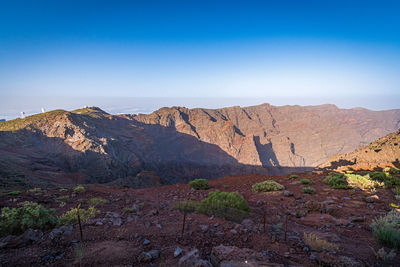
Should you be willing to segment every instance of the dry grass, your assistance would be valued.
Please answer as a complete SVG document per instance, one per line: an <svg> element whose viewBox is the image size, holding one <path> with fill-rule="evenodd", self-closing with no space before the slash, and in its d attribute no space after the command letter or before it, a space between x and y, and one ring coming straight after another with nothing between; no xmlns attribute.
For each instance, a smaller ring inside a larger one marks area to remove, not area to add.
<svg viewBox="0 0 400 267"><path fill-rule="evenodd" d="M306 234L308 233L304 233L304 241L307 246L312 250L315 251L336 251L339 249L338 245L331 243L323 239L321 239L314 234L312 233Z"/></svg>

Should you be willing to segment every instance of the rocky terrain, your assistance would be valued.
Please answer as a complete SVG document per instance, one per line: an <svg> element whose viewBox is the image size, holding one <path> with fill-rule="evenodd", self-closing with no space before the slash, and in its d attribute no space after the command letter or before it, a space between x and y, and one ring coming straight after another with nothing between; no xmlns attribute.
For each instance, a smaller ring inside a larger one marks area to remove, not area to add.
<svg viewBox="0 0 400 267"><path fill-rule="evenodd" d="M356 150L348 153L334 155L325 163L320 165L319 168L322 169L339 171L350 170L368 170L381 169L388 167L400 168L400 128L399 130L372 142L368 145L357 148Z"/></svg>
<svg viewBox="0 0 400 267"><path fill-rule="evenodd" d="M159 164L150 165L151 159L160 160L167 156L184 155L196 160L198 150L209 149L208 144L198 141L195 146L179 147L177 141L186 142L177 129L183 124L171 126L167 120L139 122L145 118L163 117L154 115L129 115L113 116L94 108L71 112L56 111L2 125L0 162L3 188L0 192L0 205L2 212L0 219L0 266L201 266L205 267L254 266L399 266L400 258L400 172L398 164L398 131L347 154L333 156L325 167L311 172L279 176L256 174L242 174L226 176L210 181L206 188L196 190L187 184L162 185L163 180L157 171L182 171L186 168L162 169ZM207 206L210 210L194 209L217 191L237 194L249 205L247 211L218 204ZM233 159L212 146L208 152L214 161L222 166ZM103 179L102 172L113 175L119 171L126 172L102 185L92 183L94 178ZM173 131L175 135L162 147L171 150L165 151L152 142L164 138ZM253 185L266 181L279 186L258 192ZM379 234L373 226L378 217L390 235ZM123 155L130 167L119 170L120 164L111 155ZM23 216L18 213L25 205L41 208L40 212L25 211ZM28 179L37 179L44 186L39 188L37 182ZM12 174L11 169L18 171L18 175ZM152 188L128 188L133 187L149 187L155 184ZM54 182L50 186L42 181ZM243 173L248 165L243 163ZM89 171L99 176L89 176ZM77 217L77 206L81 217ZM223 171L232 171L227 167Z"/></svg>
<svg viewBox="0 0 400 267"><path fill-rule="evenodd" d="M330 188L323 180L324 176L316 175L301 175L296 178L253 175L237 175L210 181L211 188L207 190L190 190L186 184L181 184L145 189L131 189L93 185L85 185L85 192L77 191L72 188L27 191L12 195L1 195L0 206L18 207L23 201L32 201L39 202L47 208L56 208L56 213L60 215L81 203L81 208L87 209L94 198L103 199L94 205L98 211L95 217L82 225L83 236L81 240L78 224L51 229L47 231L28 230L20 236L7 236L0 239L0 263L4 266L183 266L351 266L399 266L400 257L397 251L395 258L385 261L376 254L382 247L374 238L370 226L373 219L390 209L390 203L397 201L389 189L379 189L373 194L360 189L350 190L339 190ZM172 208L177 202L189 200L201 200L214 190L237 192L245 198L252 211L246 219L236 222L196 213L185 214ZM272 179L284 185L285 191L263 193L256 193L250 188L254 183ZM327 242L330 246L307 243L304 233L314 235ZM309 179L317 193L307 195L301 191L304 186L300 179ZM384 248L389 255L390 249Z"/></svg>
<svg viewBox="0 0 400 267"><path fill-rule="evenodd" d="M264 104L258 106L215 109L189 109L181 107L163 108L148 115L110 115L98 108L89 108L72 111L57 110L20 119L0 123L0 174L3 187L18 186L48 186L52 184L97 183L108 183L133 187L146 187L187 181L199 177L210 179L232 174L253 173L280 175L297 171L309 170L325 161L334 154L347 152L398 129L400 125L400 110L374 111L363 109L340 109L333 105L311 106L284 106L278 107Z"/></svg>

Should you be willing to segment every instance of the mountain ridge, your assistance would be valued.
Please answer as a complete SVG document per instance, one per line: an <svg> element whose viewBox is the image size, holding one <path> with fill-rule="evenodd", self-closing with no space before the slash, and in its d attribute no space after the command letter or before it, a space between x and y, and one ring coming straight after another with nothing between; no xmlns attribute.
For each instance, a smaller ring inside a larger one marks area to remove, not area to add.
<svg viewBox="0 0 400 267"><path fill-rule="evenodd" d="M163 183L171 183L184 182L196 177L217 178L224 175L246 173L280 174L310 169L324 162L332 155L343 152L349 152L362 145L387 134L400 126L400 110L378 111L340 109L334 105L306 106L273 106L266 103L261 105L246 107L235 106L226 108L214 109L175 107L164 107L150 114L133 114L111 115L96 107L87 108L71 111L56 110L6 122L0 123L0 164L3 168L0 175L8 177L22 173L28 177L51 182L59 182L64 179L73 182L94 182L107 183L119 179L140 187L147 175L138 175L144 171L152 171L155 175L152 180L159 180Z"/></svg>

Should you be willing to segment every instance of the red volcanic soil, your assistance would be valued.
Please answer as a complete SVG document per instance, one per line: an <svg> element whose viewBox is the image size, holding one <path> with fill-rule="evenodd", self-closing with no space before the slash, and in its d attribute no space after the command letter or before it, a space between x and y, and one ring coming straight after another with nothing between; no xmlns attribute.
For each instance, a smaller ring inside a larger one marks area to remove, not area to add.
<svg viewBox="0 0 400 267"><path fill-rule="evenodd" d="M296 179L250 175L232 176L210 181L211 189L194 191L183 184L144 189L126 189L89 185L85 186L87 192L74 194L72 188L65 192L50 190L39 196L29 192L24 192L18 196L1 196L0 206L14 206L23 201L33 201L41 203L47 208L56 208L58 216L81 202L84 209L88 207L87 200L96 197L107 199L107 203L97 206L100 212L95 219L83 225L83 240L80 242L79 227L74 225L72 234L60 234L55 236L47 233L38 241L22 247L0 249L0 259L2 266L24 266L33 265L66 266L78 265L87 266L178 266L179 259L193 249L199 249L200 258L208 261L213 248L222 245L250 249L258 255L258 263L264 262L268 266L272 263L295 266L316 266L320 265L343 266L365 266L382 265L376 258L373 251L382 248L374 239L369 226L373 218L386 213L391 202L396 202L393 193L387 189L379 189L374 193L380 198L373 203L366 203L365 198L368 194L360 190L334 190L322 182L323 176L302 174ZM194 213L187 214L184 234L181 236L183 213L171 208L175 203L188 199L201 200L214 190L240 193L247 201L252 210L249 221L242 223L235 223L222 219ZM303 241L303 233L312 233L338 246L339 250L333 253L323 252L312 253ZM272 179L284 185L294 195L286 197L281 192L273 193L253 193L250 186L267 179ZM141 262L143 253L156 250L159 254L149 262ZM316 195L307 195L302 193L302 188L310 186L316 189ZM57 198L66 195L70 196L65 206L61 207ZM313 185L303 185L299 183L303 177L313 181ZM130 214L125 208L132 208L136 204L141 210ZM179 246L183 251L181 255L174 257L174 251ZM264 230L264 216L266 221ZM400 262L399 256L395 259Z"/></svg>

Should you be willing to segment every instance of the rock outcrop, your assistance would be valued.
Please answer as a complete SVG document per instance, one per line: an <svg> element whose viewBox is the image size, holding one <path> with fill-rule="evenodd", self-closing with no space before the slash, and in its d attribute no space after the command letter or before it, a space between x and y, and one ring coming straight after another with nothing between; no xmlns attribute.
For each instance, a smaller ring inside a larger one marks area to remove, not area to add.
<svg viewBox="0 0 400 267"><path fill-rule="evenodd" d="M159 184L186 182L194 177L215 178L228 174L249 173L267 173L275 175L312 168L324 162L332 155L351 151L400 127L400 110L374 111L363 109L340 109L333 105L309 106L286 106L278 107L265 104L246 108L234 107L216 109L189 109L181 107L163 108L147 115L110 115L98 108L89 108L72 111L57 110L20 119L0 123L0 174L3 184L21 180L30 184L47 183L81 183L85 182L108 183L137 187L146 187Z"/></svg>
<svg viewBox="0 0 400 267"><path fill-rule="evenodd" d="M349 153L334 155L325 163L317 167L320 169L333 170L337 171L348 170L369 170L382 169L388 167L400 168L400 128L399 130L383 137L365 146L362 146Z"/></svg>

